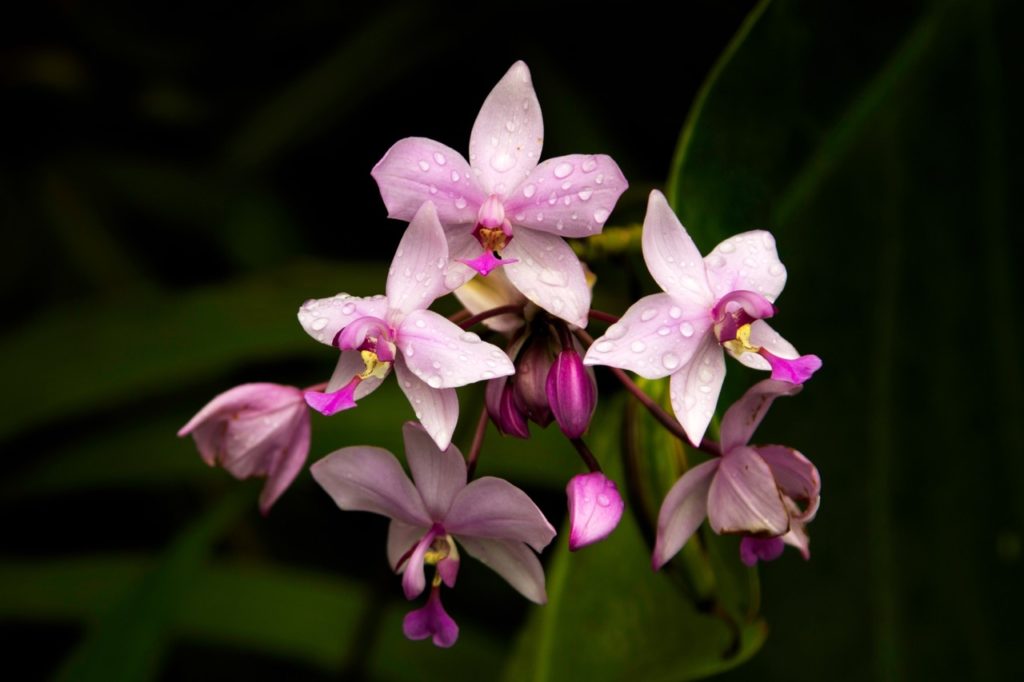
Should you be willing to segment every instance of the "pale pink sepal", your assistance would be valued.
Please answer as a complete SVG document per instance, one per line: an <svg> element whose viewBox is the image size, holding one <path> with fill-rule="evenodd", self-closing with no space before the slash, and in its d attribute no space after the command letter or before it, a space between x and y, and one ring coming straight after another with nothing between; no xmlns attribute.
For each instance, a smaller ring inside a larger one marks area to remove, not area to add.
<svg viewBox="0 0 1024 682"><path fill-rule="evenodd" d="M517 230L514 238L504 250L504 255L518 260L518 262L504 266L505 273L516 288L539 307L581 328L585 328L591 300L591 291L581 264L572 249L560 237L530 230Z"/></svg>
<svg viewBox="0 0 1024 682"><path fill-rule="evenodd" d="M498 347L482 341L475 333L466 331L437 313L425 310L417 310L409 314L403 321L398 331L398 349L410 371L432 388L452 388L494 378L513 374L515 370L508 356Z"/></svg>
<svg viewBox="0 0 1024 682"><path fill-rule="evenodd" d="M684 546L703 521L707 514L708 494L712 479L718 468L720 460L716 458L690 468L672 487L663 502L659 512L656 542L652 557L652 565L655 570L659 569Z"/></svg>

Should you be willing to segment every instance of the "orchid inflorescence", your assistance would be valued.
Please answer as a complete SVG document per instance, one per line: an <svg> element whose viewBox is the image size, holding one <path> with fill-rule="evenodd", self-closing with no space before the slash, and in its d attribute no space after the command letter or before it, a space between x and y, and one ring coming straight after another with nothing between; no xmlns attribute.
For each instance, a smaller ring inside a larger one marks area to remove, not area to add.
<svg viewBox="0 0 1024 682"><path fill-rule="evenodd" d="M315 339L339 351L336 367L327 384L305 389L266 383L243 384L216 397L178 432L192 435L205 462L221 465L236 477L267 476L259 507L265 514L304 467L310 444L309 407L327 416L356 407L393 372L417 419L402 426L410 479L391 452L367 445L341 448L313 464L311 474L341 509L373 512L390 518L386 555L410 601L427 589L426 566L433 566L427 603L404 618L404 635L446 647L457 641L458 627L440 603L441 586L454 587L463 551L487 565L534 603L546 602L544 571L537 556L557 533L524 491L499 478L473 476L487 418L506 436L529 439L531 421L543 428L554 421L576 448L588 470L567 482L571 551L605 539L619 524L625 500L583 441L598 399L593 366L607 366L678 437L712 456L687 470L669 491L659 513L652 562L657 570L678 553L707 517L713 532L742 535L739 558L748 565L778 557L787 543L809 558L807 526L817 511L821 483L814 465L794 448L747 444L775 397L795 394L822 364L816 355L801 355L767 324L787 277L770 232L754 231L732 236L703 257L660 191L651 191L641 236L646 267L663 292L639 299L619 319L590 310L592 276L563 239L598 235L628 183L609 156L576 154L540 161L544 124L527 65L517 61L487 96L470 136L468 161L455 150L427 138L406 138L396 143L372 170L390 217L409 222L389 269L384 295L362 298L343 294L306 301L297 312L300 324ZM726 352L748 367L772 372L724 412L718 443L705 437L723 385ZM485 381L485 412L466 458L452 442L460 410L455 388ZM647 397L622 369L652 380L669 377L672 417ZM437 299L453 292L466 310L450 319L428 309ZM591 317L613 322L597 340L583 331ZM506 348L482 340L472 329L479 324Z"/></svg>

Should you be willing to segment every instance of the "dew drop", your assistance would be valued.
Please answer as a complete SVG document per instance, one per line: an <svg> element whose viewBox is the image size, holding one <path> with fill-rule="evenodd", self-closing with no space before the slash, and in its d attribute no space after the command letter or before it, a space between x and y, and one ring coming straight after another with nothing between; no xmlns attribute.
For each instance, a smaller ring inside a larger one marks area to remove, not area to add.
<svg viewBox="0 0 1024 682"><path fill-rule="evenodd" d="M478 335L469 331L465 331L460 336L460 340L467 343L479 343L481 339Z"/></svg>
<svg viewBox="0 0 1024 682"><path fill-rule="evenodd" d="M667 326L663 326L659 328L657 333L661 336L666 336L670 334L671 332L671 328Z"/></svg>
<svg viewBox="0 0 1024 682"><path fill-rule="evenodd" d="M426 381L430 387L435 389L440 388L441 382L441 377L437 375L433 375Z"/></svg>
<svg viewBox="0 0 1024 682"><path fill-rule="evenodd" d="M674 319L679 319L682 313L681 309L677 306L672 306L669 311L670 317Z"/></svg>
<svg viewBox="0 0 1024 682"><path fill-rule="evenodd" d="M623 337L626 333L628 329L627 325L620 323L613 323L606 331L605 336L610 339L615 340Z"/></svg>
<svg viewBox="0 0 1024 682"><path fill-rule="evenodd" d="M355 305L352 303L347 303L342 307L341 312L345 315L351 315L355 310Z"/></svg>
<svg viewBox="0 0 1024 682"><path fill-rule="evenodd" d="M553 205L557 202L558 198L556 192L551 192L551 193L548 198L548 201L549 205Z"/></svg>
<svg viewBox="0 0 1024 682"><path fill-rule="evenodd" d="M523 194L526 198L530 198L534 196L536 190L536 186L531 183L524 186L523 190Z"/></svg>
<svg viewBox="0 0 1024 682"><path fill-rule="evenodd" d="M694 333L694 329L693 325L689 322L684 322L679 325L679 330L682 335L687 338L692 337Z"/></svg>
<svg viewBox="0 0 1024 682"><path fill-rule="evenodd" d="M457 209L462 209L466 208L467 204L466 200L462 197L458 197L454 203Z"/></svg>
<svg viewBox="0 0 1024 682"><path fill-rule="evenodd" d="M490 379L495 377L495 373L489 370L485 370L481 372L481 378L487 380L485 379Z"/></svg>
<svg viewBox="0 0 1024 682"><path fill-rule="evenodd" d="M450 176L450 177L453 182L457 182L460 180L460 176L458 172L456 170L452 170Z"/></svg>
<svg viewBox="0 0 1024 682"><path fill-rule="evenodd" d="M544 218L543 213L540 213L540 212L536 214L535 218L537 222L542 222Z"/></svg>
<svg viewBox="0 0 1024 682"><path fill-rule="evenodd" d="M585 172L591 172L596 169L597 165L596 161L593 157L589 157L583 161L581 165L581 169Z"/></svg>
<svg viewBox="0 0 1024 682"><path fill-rule="evenodd" d="M641 341L633 341L630 347L633 352L638 353L642 353L646 348L646 344Z"/></svg>
<svg viewBox="0 0 1024 682"><path fill-rule="evenodd" d="M424 320L420 319L417 319L414 325L418 328L425 328L426 324Z"/></svg>
<svg viewBox="0 0 1024 682"><path fill-rule="evenodd" d="M414 347L410 344L405 348L405 353L406 357L413 357L415 352Z"/></svg>
<svg viewBox="0 0 1024 682"><path fill-rule="evenodd" d="M446 157L440 152L435 152L433 155L434 161L439 165L446 165Z"/></svg>
<svg viewBox="0 0 1024 682"><path fill-rule="evenodd" d="M329 322L327 318L318 318L309 326L315 331L321 331L326 327Z"/></svg>
<svg viewBox="0 0 1024 682"><path fill-rule="evenodd" d="M433 368L436 369L440 369L441 367L441 363L438 361L434 361L432 364Z"/></svg>
<svg viewBox="0 0 1024 682"><path fill-rule="evenodd" d="M676 369L679 365L680 361L679 357L675 354L671 352L666 352L662 357L662 362L663 366L667 369L672 370Z"/></svg>
<svg viewBox="0 0 1024 682"><path fill-rule="evenodd" d="M652 307L644 310L641 315L641 320L644 322L650 321L652 319L657 315L658 311L656 308Z"/></svg>
<svg viewBox="0 0 1024 682"><path fill-rule="evenodd" d="M507 152L501 151L490 158L490 164L493 169L498 172L506 172L515 166L516 161L515 157Z"/></svg>
<svg viewBox="0 0 1024 682"><path fill-rule="evenodd" d="M563 198L563 202L565 206L570 206L572 201L572 197L570 196L566 196Z"/></svg>
<svg viewBox="0 0 1024 682"><path fill-rule="evenodd" d="M599 209L594 212L593 216L595 221L599 223L603 223L609 216L609 212L604 209Z"/></svg>
<svg viewBox="0 0 1024 682"><path fill-rule="evenodd" d="M418 163L420 170L425 172L429 170L430 166L429 163L421 159Z"/></svg>
<svg viewBox="0 0 1024 682"><path fill-rule="evenodd" d="M602 352L608 352L614 349L614 344L609 341L601 341L594 345L595 351Z"/></svg>
<svg viewBox="0 0 1024 682"><path fill-rule="evenodd" d="M517 126L516 122L513 120L509 120L505 122L505 127L508 132L513 132L516 130Z"/></svg>
<svg viewBox="0 0 1024 682"><path fill-rule="evenodd" d="M590 188L582 190L578 193L579 200L583 201L587 201L592 197L593 192Z"/></svg>
<svg viewBox="0 0 1024 682"><path fill-rule="evenodd" d="M735 244L731 240L723 242L719 245L718 249L723 253L731 253L735 251Z"/></svg>
<svg viewBox="0 0 1024 682"><path fill-rule="evenodd" d="M566 276L561 270L546 268L540 272L539 279L543 282L549 285L558 287L563 286L568 282Z"/></svg>
<svg viewBox="0 0 1024 682"><path fill-rule="evenodd" d="M606 495L602 493L597 496L597 502L599 506L605 507L609 506L611 502L610 498Z"/></svg>
<svg viewBox="0 0 1024 682"><path fill-rule="evenodd" d="M603 184L604 179L604 175L602 174L597 174L599 175L595 176L595 180L596 184L600 185Z"/></svg>
<svg viewBox="0 0 1024 682"><path fill-rule="evenodd" d="M436 194L438 190L437 189L432 183L430 186L429 184L429 193L433 195L434 194Z"/></svg>
<svg viewBox="0 0 1024 682"><path fill-rule="evenodd" d="M710 266L715 269L718 269L722 267L726 264L726 260L721 254L717 253L712 253L709 257L708 261Z"/></svg>
<svg viewBox="0 0 1024 682"><path fill-rule="evenodd" d="M705 384L709 383L713 377L713 372L709 368L705 367L701 367L698 373L698 377L699 381Z"/></svg>
<svg viewBox="0 0 1024 682"><path fill-rule="evenodd" d="M566 181L562 183L561 188L564 192L565 191L569 190L572 186L572 182L570 181Z"/></svg>
<svg viewBox="0 0 1024 682"><path fill-rule="evenodd" d="M573 168L572 164L567 162L563 162L556 167L553 172L554 176L559 179L562 179L568 176L572 172Z"/></svg>
<svg viewBox="0 0 1024 682"><path fill-rule="evenodd" d="M696 399L691 395L686 395L684 399L684 405L687 410L693 409L694 405L695 407Z"/></svg>

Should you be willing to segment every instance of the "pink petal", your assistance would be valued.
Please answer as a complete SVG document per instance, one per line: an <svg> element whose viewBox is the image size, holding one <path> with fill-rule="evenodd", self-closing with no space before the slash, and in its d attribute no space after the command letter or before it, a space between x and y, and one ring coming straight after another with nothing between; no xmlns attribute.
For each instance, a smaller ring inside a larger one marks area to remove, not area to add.
<svg viewBox="0 0 1024 682"><path fill-rule="evenodd" d="M331 345L339 332L351 322L362 317L371 317L384 318L388 309L388 302L382 295L368 298L355 297L344 293L340 293L335 296L321 299L312 299L304 303L298 311L298 320L309 335L324 344Z"/></svg>
<svg viewBox="0 0 1024 682"><path fill-rule="evenodd" d="M516 187L538 163L543 143L543 122L539 103L532 85L529 70L524 62L518 60L508 71L486 98L474 124L470 139L470 165L478 174L478 180L486 195L496 194L503 198Z"/></svg>
<svg viewBox="0 0 1024 682"><path fill-rule="evenodd" d="M410 525L396 519L392 519L389 525L387 544L387 553L389 564L392 570L400 574L404 569L412 551L419 542L429 531L429 527Z"/></svg>
<svg viewBox="0 0 1024 682"><path fill-rule="evenodd" d="M707 268L707 277L715 297L719 298L733 290L747 290L757 292L773 303L784 288L786 280L786 271L778 257L774 237L767 231L755 230L736 235L725 240L714 248L704 260Z"/></svg>
<svg viewBox="0 0 1024 682"><path fill-rule="evenodd" d="M718 471L711 483L708 495L708 514L710 525L716 533L743 533L776 536L786 533L789 529L789 517L769 466L755 451L748 447L740 447L727 452L721 459Z"/></svg>
<svg viewBox="0 0 1024 682"><path fill-rule="evenodd" d="M525 544L516 541L466 536L458 536L458 540L469 554L489 567L504 579L515 589L528 599L539 604L546 604L545 580L542 566L537 557Z"/></svg>
<svg viewBox="0 0 1024 682"><path fill-rule="evenodd" d="M788 497L804 505L804 511L791 510L791 517L795 516L805 523L813 519L819 506L821 485L819 473L813 463L795 449L779 445L755 446L755 450L769 466L778 488Z"/></svg>
<svg viewBox="0 0 1024 682"><path fill-rule="evenodd" d="M549 543L556 533L541 511L523 491L504 480L492 477L483 477L473 481L457 494L445 519L444 526L448 532L460 536L464 535L482 538L497 538L525 542L539 552Z"/></svg>
<svg viewBox="0 0 1024 682"><path fill-rule="evenodd" d="M445 283L445 270L449 262L448 247L444 231L439 222L434 204L427 202L422 205L407 228L393 258L387 281L386 291L389 308L389 321L394 322L413 310L425 309L437 298L448 292Z"/></svg>
<svg viewBox="0 0 1024 682"><path fill-rule="evenodd" d="M711 321L706 309L680 306L670 294L661 293L644 297L631 306L617 323L610 326L602 337L596 340L587 353L584 364L612 366L630 370L648 379L657 379L683 370L698 349L710 339Z"/></svg>
<svg viewBox="0 0 1024 682"><path fill-rule="evenodd" d="M467 468L461 452L453 444L441 451L424 428L412 422L407 422L403 427L406 459L411 470L414 482L432 519L438 522L442 521L447 513L456 494L467 485Z"/></svg>
<svg viewBox="0 0 1024 682"><path fill-rule="evenodd" d="M353 377L364 372L366 368L359 351L349 350L341 352L336 367L326 388L326 392L333 392L349 383ZM386 378L386 374L383 378L372 376L362 380L356 388L353 397L357 401L375 391Z"/></svg>
<svg viewBox="0 0 1024 682"><path fill-rule="evenodd" d="M424 202L430 201L435 204L440 221L446 226L463 225L471 227L475 224L478 210L486 197L480 188L468 163L458 152L438 142L425 138L411 137L400 140L392 146L371 172L378 185L390 218L411 221Z"/></svg>
<svg viewBox="0 0 1024 682"><path fill-rule="evenodd" d="M772 561L781 556L784 549L783 539L779 537L765 538L758 538L750 536L744 536L740 544L740 556L743 563L751 568L761 561Z"/></svg>
<svg viewBox="0 0 1024 682"><path fill-rule="evenodd" d="M280 450L270 467L267 481L260 495L259 504L261 512L266 515L272 506L283 493L292 483L304 467L309 452L311 436L310 420L308 411L303 410L296 416L292 431L292 437L287 446Z"/></svg>
<svg viewBox="0 0 1024 682"><path fill-rule="evenodd" d="M348 511L369 511L412 525L430 527L432 522L419 493L404 472L397 459L389 451L364 445L339 449L315 463L311 468L314 478L334 500L341 509Z"/></svg>
<svg viewBox="0 0 1024 682"><path fill-rule="evenodd" d="M444 609L440 599L440 588L433 588L427 602L424 607L407 613L403 620L403 633L409 640L421 640L430 637L434 645L440 648L449 648L456 643L459 633L459 627Z"/></svg>
<svg viewBox="0 0 1024 682"><path fill-rule="evenodd" d="M547 160L536 167L505 201L505 212L511 223L563 237L586 237L600 232L628 184L616 163L606 155L573 154Z"/></svg>
<svg viewBox="0 0 1024 682"><path fill-rule="evenodd" d="M521 228L516 228L514 237L503 252L503 256L517 258L519 262L504 266L504 272L515 287L532 302L554 315L582 328L586 327L591 298L591 292L583 269L573 250L560 238L553 235Z"/></svg>
<svg viewBox="0 0 1024 682"><path fill-rule="evenodd" d="M652 276L662 289L673 296L680 305L685 305L689 308L703 308L709 311L716 300L709 286L704 264L698 249L672 210L663 194L654 189L650 195L642 233L642 247L645 261Z"/></svg>
<svg viewBox="0 0 1024 682"><path fill-rule="evenodd" d="M465 331L445 318L431 311L417 310L409 314L398 329L397 344L408 368L431 388L451 388L514 373L514 367L506 354L494 345L482 342L475 333Z"/></svg>
<svg viewBox="0 0 1024 682"><path fill-rule="evenodd" d="M614 482L599 471L573 476L566 488L570 518L570 531L569 550L575 551L583 547L603 540L616 528L620 521L624 510L624 502Z"/></svg>
<svg viewBox="0 0 1024 682"><path fill-rule="evenodd" d="M693 534L707 515L707 505L708 491L713 477L720 463L720 459L716 458L690 468L672 487L663 501L659 513L656 542L652 557L652 564L655 570L659 569L679 551Z"/></svg>
<svg viewBox="0 0 1024 682"><path fill-rule="evenodd" d="M457 423L459 413L458 399L454 389L434 389L418 378L408 367L403 357L399 357L394 365L399 385L413 409L416 417L433 440L437 448L448 448Z"/></svg>
<svg viewBox="0 0 1024 682"><path fill-rule="evenodd" d="M782 541L798 550L805 560L809 560L810 556L809 547L809 537L804 523L794 518L791 521L791 528L789 532L782 536Z"/></svg>
<svg viewBox="0 0 1024 682"><path fill-rule="evenodd" d="M794 395L800 392L801 386L786 382L767 379L759 382L747 390L739 400L727 409L723 417L721 427L721 450L726 453L733 449L747 444L775 398Z"/></svg>
<svg viewBox="0 0 1024 682"><path fill-rule="evenodd" d="M448 244L449 254L449 261L444 274L445 286L449 291L457 289L476 276L477 272L463 262L474 258L480 254L481 248L480 244L473 235L470 228L465 226L446 229L445 233Z"/></svg>
<svg viewBox="0 0 1024 682"><path fill-rule="evenodd" d="M758 319L751 323L751 331L749 341L751 346L762 347L779 357L796 359L800 355L793 345L780 336L766 321ZM748 352L736 354L729 351L731 355L743 364L754 369L769 371L771 368L767 360L756 353Z"/></svg>
<svg viewBox="0 0 1024 682"><path fill-rule="evenodd" d="M425 585L425 576L424 571L425 555L437 534L436 526L430 529L419 541L415 546L406 563L402 576L402 584L404 593L407 599L413 599L423 592Z"/></svg>
<svg viewBox="0 0 1024 682"><path fill-rule="evenodd" d="M670 380L670 396L674 413L693 444L699 445L713 416L726 372L723 350L712 335L708 335L701 346L695 353L687 366L673 374Z"/></svg>

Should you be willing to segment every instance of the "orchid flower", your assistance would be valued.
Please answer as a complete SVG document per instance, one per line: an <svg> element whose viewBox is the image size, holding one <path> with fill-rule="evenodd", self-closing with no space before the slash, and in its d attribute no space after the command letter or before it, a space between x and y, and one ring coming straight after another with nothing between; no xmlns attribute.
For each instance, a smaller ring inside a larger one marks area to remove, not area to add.
<svg viewBox="0 0 1024 682"><path fill-rule="evenodd" d="M616 163L609 156L575 154L550 159L538 165L543 142L543 123L539 104L526 63L516 62L486 98L471 132L468 163L458 151L430 139L415 137L402 139L393 146L372 170L391 218L409 220L424 201L434 201L448 237L452 258L469 267L455 266L445 274L450 288L455 289L475 271L485 275L501 265L512 284L537 306L580 327L585 327L591 298L579 260L561 237L584 237L599 233L627 183Z"/></svg>
<svg viewBox="0 0 1024 682"><path fill-rule="evenodd" d="M307 391L305 397L310 406L326 415L354 407L357 400L374 391L394 366L401 387L423 426L441 449L449 445L458 417L458 401L454 387L514 373L513 365L503 351L426 308L446 291L443 274L448 261L448 248L434 205L427 202L418 210L402 238L390 268L384 296L358 298L343 293L330 298L308 301L299 309L298 320L314 339L337 347L342 354L325 392Z"/></svg>
<svg viewBox="0 0 1024 682"><path fill-rule="evenodd" d="M260 496L259 507L264 515L294 480L304 465L310 447L310 419L301 390L295 387L266 383L250 383L235 387L217 396L206 405L178 432L178 436L192 435L202 458L210 466L220 465L240 480L253 476L267 476L267 481Z"/></svg>
<svg viewBox="0 0 1024 682"><path fill-rule="evenodd" d="M760 559L768 560L779 556L783 542L796 547L809 559L808 541L804 526L814 518L820 502L820 477L814 465L798 451L782 445L749 446L749 441L775 397L797 394L803 386L786 382L768 379L755 384L723 416L721 431L721 455L691 468L670 489L659 511L656 543L652 559L654 568L658 569L680 550L706 517L715 533L740 533L746 535L741 545L741 559L749 565Z"/></svg>
<svg viewBox="0 0 1024 682"><path fill-rule="evenodd" d="M406 457L414 480L410 481L396 458L389 451L369 446L346 447L331 454L311 466L313 477L344 511L370 511L391 518L386 552L392 569L402 574L403 591L408 599L414 599L426 588L424 565L437 566L429 605L406 618L406 634L432 635L451 642L451 622L440 606L438 587L443 583L451 588L455 583L460 563L458 545L499 574L528 599L540 604L546 601L543 569L534 552L540 552L557 533L525 492L501 479L486 476L467 483L467 468L461 452L453 444L441 451L421 426L409 421L403 428Z"/></svg>
<svg viewBox="0 0 1024 682"><path fill-rule="evenodd" d="M757 369L771 369L773 378L798 384L807 380L822 365L817 355L801 355L763 320L776 314L774 302L786 282L786 271L777 255L774 238L769 232L758 230L735 235L719 244L706 258L701 258L699 251L661 193L655 190L650 196L642 234L642 249L649 272L665 293L650 295L639 300L591 346L583 362L589 365L606 365L630 370L650 380L671 375L670 394L674 412L692 443L699 445L715 410L725 374L724 349L745 365Z"/></svg>

